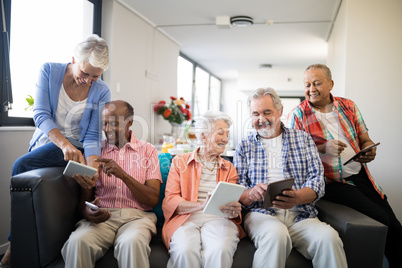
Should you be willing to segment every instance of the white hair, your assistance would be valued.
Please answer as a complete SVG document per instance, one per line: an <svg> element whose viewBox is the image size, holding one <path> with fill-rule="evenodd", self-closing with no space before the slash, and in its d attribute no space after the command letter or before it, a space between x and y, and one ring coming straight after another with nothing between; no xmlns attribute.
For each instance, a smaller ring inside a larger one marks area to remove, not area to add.
<svg viewBox="0 0 402 268"><path fill-rule="evenodd" d="M195 131L194 131L198 141L198 144L201 144L202 134L206 134L211 132L214 127L216 122L219 121L224 121L228 126L229 128L232 124L232 120L229 116L224 113L220 111L207 110L204 114L203 114L195 120Z"/></svg>
<svg viewBox="0 0 402 268"><path fill-rule="evenodd" d="M100 68L104 70L108 69L109 63L109 51L108 46L105 40L95 34L93 34L88 36L85 40L81 42L75 47L74 54L74 58L78 64L80 63L88 61L93 67Z"/></svg>
<svg viewBox="0 0 402 268"><path fill-rule="evenodd" d="M255 90L249 95L248 99L248 103L249 109L252 100L261 98L262 97L267 95L271 96L272 99L275 107L279 112L281 111L283 106L280 98L276 92L273 88L267 87L269 88L260 88Z"/></svg>

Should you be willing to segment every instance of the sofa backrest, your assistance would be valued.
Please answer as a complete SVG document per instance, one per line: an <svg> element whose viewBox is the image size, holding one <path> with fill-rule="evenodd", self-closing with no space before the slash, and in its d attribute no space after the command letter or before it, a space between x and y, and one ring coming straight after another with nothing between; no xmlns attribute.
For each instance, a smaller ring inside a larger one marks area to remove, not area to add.
<svg viewBox="0 0 402 268"><path fill-rule="evenodd" d="M163 182L160 187L160 194L158 204L154 207L152 211L156 214L157 218L157 227L162 227L164 222L164 218L162 208L162 202L165 196L165 192L166 184L167 179L170 168L172 156L168 153L162 153L158 155L159 158L160 170Z"/></svg>

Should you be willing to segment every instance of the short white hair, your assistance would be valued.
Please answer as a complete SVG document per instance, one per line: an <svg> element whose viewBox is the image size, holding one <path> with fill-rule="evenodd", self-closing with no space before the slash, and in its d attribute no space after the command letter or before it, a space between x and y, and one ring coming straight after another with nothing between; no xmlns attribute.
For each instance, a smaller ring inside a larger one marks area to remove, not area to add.
<svg viewBox="0 0 402 268"><path fill-rule="evenodd" d="M229 128L232 124L232 119L226 114L220 111L207 110L204 114L203 114L197 118L196 117L195 124L195 131L194 131L197 138L199 145L201 142L202 138L202 134L207 134L211 132L214 127L216 122L219 121L224 121L228 126Z"/></svg>
<svg viewBox="0 0 402 268"><path fill-rule="evenodd" d="M279 96L273 88L267 87L269 88L261 88L257 89L252 92L251 93L248 98L248 105L249 109L251 107L250 105L252 100L261 98L262 97L267 95L271 96L272 99L275 107L277 110L277 111L281 112L282 110L283 105Z"/></svg>
<svg viewBox="0 0 402 268"><path fill-rule="evenodd" d="M96 68L100 68L105 71L109 65L109 51L108 46L105 40L95 34L93 34L88 36L85 40L81 42L75 47L74 54L74 58L77 63L82 63L87 61L91 65Z"/></svg>

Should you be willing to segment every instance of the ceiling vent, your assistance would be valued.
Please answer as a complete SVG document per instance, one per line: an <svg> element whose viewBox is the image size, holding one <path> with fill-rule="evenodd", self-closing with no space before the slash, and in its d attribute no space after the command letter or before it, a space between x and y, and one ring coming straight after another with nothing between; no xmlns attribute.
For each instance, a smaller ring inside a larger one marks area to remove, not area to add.
<svg viewBox="0 0 402 268"><path fill-rule="evenodd" d="M272 68L272 64L260 64L260 66L258 67L263 68Z"/></svg>

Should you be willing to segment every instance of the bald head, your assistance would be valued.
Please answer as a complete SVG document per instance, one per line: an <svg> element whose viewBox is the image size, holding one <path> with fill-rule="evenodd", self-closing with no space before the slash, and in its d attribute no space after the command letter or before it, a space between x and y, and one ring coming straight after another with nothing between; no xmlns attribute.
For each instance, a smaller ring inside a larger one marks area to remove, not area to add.
<svg viewBox="0 0 402 268"><path fill-rule="evenodd" d="M133 108L130 104L125 101L121 100L117 100L109 103L105 106L102 112L102 129L104 132L108 143L115 145L119 148L122 148L126 143L130 141L130 133L129 129L133 123L134 112Z"/></svg>
<svg viewBox="0 0 402 268"><path fill-rule="evenodd" d="M115 116L124 116L124 119L126 119L130 117L133 118L134 116L134 110L132 106L127 102L123 100L118 100L110 102L103 108L116 113Z"/></svg>

